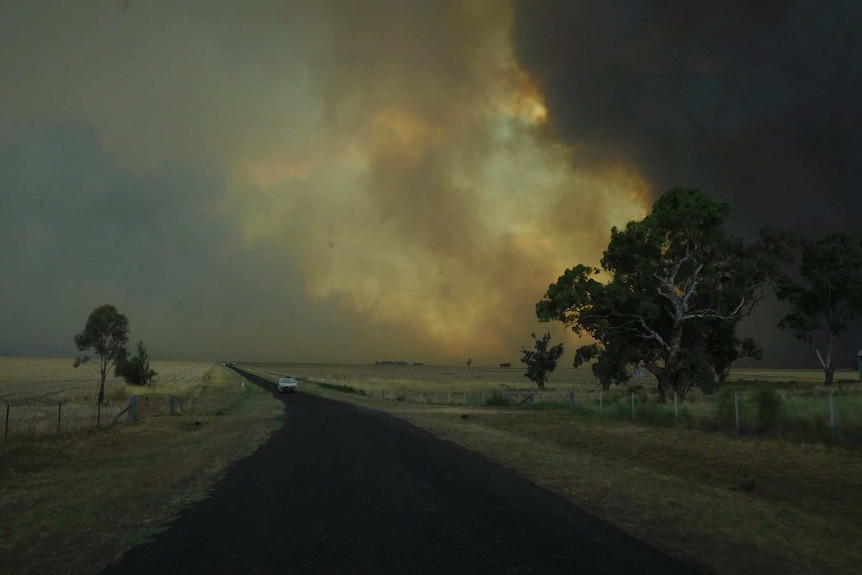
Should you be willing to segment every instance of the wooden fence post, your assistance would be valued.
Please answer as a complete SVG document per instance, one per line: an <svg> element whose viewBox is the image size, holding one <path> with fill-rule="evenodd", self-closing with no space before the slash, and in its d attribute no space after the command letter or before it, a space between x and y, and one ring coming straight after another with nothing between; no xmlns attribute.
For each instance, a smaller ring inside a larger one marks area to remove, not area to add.
<svg viewBox="0 0 862 575"><path fill-rule="evenodd" d="M569 391L569 395L570 411L572 413L574 413L575 409L575 392L573 391Z"/></svg>
<svg viewBox="0 0 862 575"><path fill-rule="evenodd" d="M7 401L6 408L6 412L4 430L4 446L5 446L8 435L9 420L10 414L10 405Z"/></svg>
<svg viewBox="0 0 862 575"><path fill-rule="evenodd" d="M62 400L58 401L58 410L57 427L57 431L59 434L61 423Z"/></svg>

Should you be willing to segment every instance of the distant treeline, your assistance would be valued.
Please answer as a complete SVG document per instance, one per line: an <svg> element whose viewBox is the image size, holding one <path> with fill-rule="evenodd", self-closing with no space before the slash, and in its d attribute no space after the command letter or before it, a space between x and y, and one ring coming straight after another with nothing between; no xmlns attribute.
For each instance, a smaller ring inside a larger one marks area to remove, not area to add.
<svg viewBox="0 0 862 575"><path fill-rule="evenodd" d="M383 366L403 366L410 365L408 362L402 361L376 361L374 365ZM425 364L419 362L415 362L411 364L414 366L421 366Z"/></svg>

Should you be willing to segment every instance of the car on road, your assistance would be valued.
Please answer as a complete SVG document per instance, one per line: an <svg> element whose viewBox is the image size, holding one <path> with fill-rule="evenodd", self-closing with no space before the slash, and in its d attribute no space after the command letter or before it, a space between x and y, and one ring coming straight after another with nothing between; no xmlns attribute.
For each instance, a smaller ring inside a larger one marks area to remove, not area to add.
<svg viewBox="0 0 862 575"><path fill-rule="evenodd" d="M296 391L297 385L297 381L294 377L288 376L279 379L277 387L279 393L292 392Z"/></svg>

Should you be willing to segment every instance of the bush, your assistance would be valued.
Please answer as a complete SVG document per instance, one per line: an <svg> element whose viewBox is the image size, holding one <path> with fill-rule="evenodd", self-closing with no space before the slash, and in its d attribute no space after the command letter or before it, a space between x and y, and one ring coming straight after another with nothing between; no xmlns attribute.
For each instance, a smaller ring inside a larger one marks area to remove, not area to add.
<svg viewBox="0 0 862 575"><path fill-rule="evenodd" d="M762 432L777 426L783 402L783 398L779 392L771 386L766 384L763 384L754 391L753 400L755 407L757 424L760 431Z"/></svg>
<svg viewBox="0 0 862 575"><path fill-rule="evenodd" d="M484 405L488 407L508 407L512 405L512 401L507 397L501 394L494 394L489 397L485 399Z"/></svg>
<svg viewBox="0 0 862 575"><path fill-rule="evenodd" d="M714 399L712 407L713 415L720 426L735 426L736 416L734 393L730 391L724 390Z"/></svg>

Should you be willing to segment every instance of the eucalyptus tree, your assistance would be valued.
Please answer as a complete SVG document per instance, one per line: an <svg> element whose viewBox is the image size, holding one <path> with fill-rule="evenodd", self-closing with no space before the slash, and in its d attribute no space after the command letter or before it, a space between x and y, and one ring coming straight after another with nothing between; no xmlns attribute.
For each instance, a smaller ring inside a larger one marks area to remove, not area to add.
<svg viewBox="0 0 862 575"><path fill-rule="evenodd" d="M120 359L124 357L126 353L125 346L128 341L129 324L126 316L120 314L113 305L105 304L94 309L89 315L83 330L74 336L74 342L79 350L83 351L92 349L98 357L99 363L97 367L100 377L98 400L98 407L97 424L99 423L101 407L104 399L104 388L107 375ZM74 364L76 368L91 361L89 355L77 357Z"/></svg>
<svg viewBox="0 0 862 575"><path fill-rule="evenodd" d="M778 298L790 303L790 312L778 322L781 329L792 330L798 339L804 342L813 350L824 373L825 385L832 385L834 378L834 350L837 340L848 328L853 321L862 315L862 233L855 231L833 231L822 236L810 239L784 234L785 241L778 243L783 247L784 261L787 266L776 282L775 291Z"/></svg>
<svg viewBox="0 0 862 575"><path fill-rule="evenodd" d="M661 400L672 392L684 396L693 385L713 386L717 369L726 376L731 360L757 348L752 342L744 344L734 336L738 321L752 312L768 283L771 261L763 250L727 233L724 225L731 212L729 204L714 201L696 189L674 188L661 196L645 219L629 222L623 229L613 228L609 244L603 255L600 268L580 264L564 272L536 305L537 317L543 321L558 320L595 342L580 347L575 354L574 367L589 362L604 387L628 380L631 368L644 368L656 376Z"/></svg>

